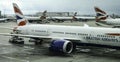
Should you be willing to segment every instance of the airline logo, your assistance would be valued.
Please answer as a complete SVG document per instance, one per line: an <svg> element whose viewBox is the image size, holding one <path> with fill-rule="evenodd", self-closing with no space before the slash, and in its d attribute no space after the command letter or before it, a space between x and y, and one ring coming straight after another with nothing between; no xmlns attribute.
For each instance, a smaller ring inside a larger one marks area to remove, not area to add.
<svg viewBox="0 0 120 62"><path fill-rule="evenodd" d="M17 5L18 4L13 3L14 13L15 11L17 22L18 26L23 26L27 24L27 21L23 15L23 14Z"/></svg>
<svg viewBox="0 0 120 62"><path fill-rule="evenodd" d="M18 13L22 15L24 14L22 13L17 5L18 4L13 3L13 6L15 13Z"/></svg>
<svg viewBox="0 0 120 62"><path fill-rule="evenodd" d="M42 20L46 19L47 15L46 17L47 10L45 10L40 18Z"/></svg>
<svg viewBox="0 0 120 62"><path fill-rule="evenodd" d="M46 9L43 13L43 15L46 15L47 11Z"/></svg>
<svg viewBox="0 0 120 62"><path fill-rule="evenodd" d="M74 15L72 18L75 22L77 19Z"/></svg>
<svg viewBox="0 0 120 62"><path fill-rule="evenodd" d="M77 12L75 12L73 17L71 18L75 21L78 19L76 18Z"/></svg>
<svg viewBox="0 0 120 62"><path fill-rule="evenodd" d="M77 12L75 12L74 15L75 17L77 14Z"/></svg>
<svg viewBox="0 0 120 62"><path fill-rule="evenodd" d="M23 26L27 24L27 20L23 20L23 22L21 19L19 23L18 21L18 26Z"/></svg>
<svg viewBox="0 0 120 62"><path fill-rule="evenodd" d="M41 16L40 19L42 20L46 19L46 16Z"/></svg>
<svg viewBox="0 0 120 62"><path fill-rule="evenodd" d="M98 21L107 19L108 15L107 16L106 12L103 11L97 7L93 8L95 9L96 15L96 22L98 22Z"/></svg>

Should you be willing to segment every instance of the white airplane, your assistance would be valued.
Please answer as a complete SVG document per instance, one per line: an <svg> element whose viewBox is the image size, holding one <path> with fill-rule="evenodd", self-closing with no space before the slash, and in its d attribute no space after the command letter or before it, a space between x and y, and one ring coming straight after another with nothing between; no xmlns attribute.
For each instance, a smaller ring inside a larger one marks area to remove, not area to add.
<svg viewBox="0 0 120 62"><path fill-rule="evenodd" d="M45 10L42 14L42 16L38 17L26 17L26 19L31 20L37 20L46 19L46 15L47 11Z"/></svg>
<svg viewBox="0 0 120 62"><path fill-rule="evenodd" d="M7 18L0 18L0 22L7 22Z"/></svg>
<svg viewBox="0 0 120 62"><path fill-rule="evenodd" d="M55 21L56 20L59 22L63 22L67 20L76 21L81 21L94 20L96 18L94 17L88 17L76 16L77 12L75 12L73 16L69 17L51 17L51 19Z"/></svg>
<svg viewBox="0 0 120 62"><path fill-rule="evenodd" d="M96 14L96 24L102 26L109 26L110 25L114 27L120 27L120 18L118 18L114 19L109 17L106 12L97 7L94 7Z"/></svg>
<svg viewBox="0 0 120 62"><path fill-rule="evenodd" d="M42 16L36 17L25 16L28 21L31 22L41 22L41 23L48 17L46 15L47 11L45 10L42 14Z"/></svg>
<svg viewBox="0 0 120 62"><path fill-rule="evenodd" d="M64 17L61 16L57 17L59 16L50 17L51 20L55 22L60 22L69 21L73 22L71 21L77 21L77 18L75 17L77 13L75 12L76 13L72 16L62 16Z"/></svg>
<svg viewBox="0 0 120 62"><path fill-rule="evenodd" d="M79 20L86 21L91 20L95 20L95 17L86 17L78 16L80 17L76 16L77 19Z"/></svg>
<svg viewBox="0 0 120 62"><path fill-rule="evenodd" d="M58 52L71 53L75 48L74 46L84 45L93 46L99 46L104 47L119 48L120 46L120 29L116 28L105 28L93 27L89 27L89 26L85 24L84 26L71 26L55 25L39 24L29 24L27 20L23 15L19 8L18 8L17 4L13 3L13 5L15 12L16 16L18 16L17 21L18 26L12 29L13 31L13 33L9 34L11 33L0 33L0 35L11 36L13 37L9 40L12 43L22 43L20 42L25 43L23 42L25 41L18 37L25 37L30 38L30 41L35 42L37 44L39 44L41 41L42 40L45 42L44 40L49 40L50 44L50 48L49 46L50 51Z"/></svg>
<svg viewBox="0 0 120 62"><path fill-rule="evenodd" d="M76 16L75 14L75 18L78 20L85 21L91 20L95 20L95 17L91 16L92 17L88 16ZM76 13L77 15L77 12Z"/></svg>

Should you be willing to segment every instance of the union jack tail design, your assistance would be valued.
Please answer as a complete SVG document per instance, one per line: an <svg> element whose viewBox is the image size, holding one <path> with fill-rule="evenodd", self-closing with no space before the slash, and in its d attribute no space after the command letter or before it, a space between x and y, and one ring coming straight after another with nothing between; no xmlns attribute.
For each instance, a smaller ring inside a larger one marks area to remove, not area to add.
<svg viewBox="0 0 120 62"><path fill-rule="evenodd" d="M98 22L102 20L106 20L108 17L109 16L105 13L107 12L105 12L99 8L98 7L94 7L96 14L96 22Z"/></svg>
<svg viewBox="0 0 120 62"><path fill-rule="evenodd" d="M75 17L77 14L77 12L75 12L74 15Z"/></svg>
<svg viewBox="0 0 120 62"><path fill-rule="evenodd" d="M43 15L39 18L42 20L46 19L47 15L46 16L47 10L46 10L41 14Z"/></svg>
<svg viewBox="0 0 120 62"><path fill-rule="evenodd" d="M15 14L17 21L18 26L23 26L27 24L28 22L28 20L26 19L21 11L16 3L13 3L13 6Z"/></svg>
<svg viewBox="0 0 120 62"><path fill-rule="evenodd" d="M77 21L76 14L77 16L77 12L75 12L72 18L74 21Z"/></svg>

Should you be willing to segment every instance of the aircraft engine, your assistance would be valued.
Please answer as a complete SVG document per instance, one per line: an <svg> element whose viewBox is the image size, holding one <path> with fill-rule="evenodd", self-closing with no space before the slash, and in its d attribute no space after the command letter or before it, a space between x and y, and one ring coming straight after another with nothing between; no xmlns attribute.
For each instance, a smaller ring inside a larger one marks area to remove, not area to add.
<svg viewBox="0 0 120 62"><path fill-rule="evenodd" d="M51 42L49 49L51 50L49 51L57 52L70 53L72 52L73 48L73 43L71 41L65 40L52 40L52 44Z"/></svg>

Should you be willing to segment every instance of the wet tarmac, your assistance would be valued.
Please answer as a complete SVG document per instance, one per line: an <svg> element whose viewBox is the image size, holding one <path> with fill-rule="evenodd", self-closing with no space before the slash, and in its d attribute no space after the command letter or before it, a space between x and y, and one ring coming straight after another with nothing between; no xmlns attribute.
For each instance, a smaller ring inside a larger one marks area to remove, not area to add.
<svg viewBox="0 0 120 62"><path fill-rule="evenodd" d="M49 52L48 48L45 46L49 44L45 44L37 46L32 43L29 43L27 38L26 40L25 38L25 45L20 45L10 44L8 41L10 37L8 36L1 36L0 34L0 62L119 62L120 60L120 50L112 49L105 48L93 47L81 47L81 46L77 48L76 52L74 52L70 54L56 54ZM12 22L8 22L10 23L0 23L0 26L11 27L16 26L16 23ZM82 25L86 22L75 22L73 23L58 23L57 24L70 25L75 25L80 26L78 25ZM5 32L10 32L11 30L0 28L0 32L3 33L3 32L7 33ZM91 22L87 22L87 24L91 26L95 26L94 22L93 21ZM55 24L57 23L51 23L51 24Z"/></svg>

